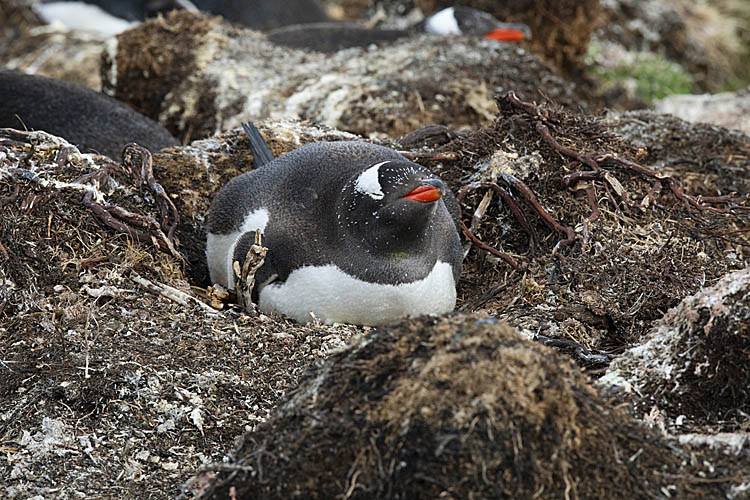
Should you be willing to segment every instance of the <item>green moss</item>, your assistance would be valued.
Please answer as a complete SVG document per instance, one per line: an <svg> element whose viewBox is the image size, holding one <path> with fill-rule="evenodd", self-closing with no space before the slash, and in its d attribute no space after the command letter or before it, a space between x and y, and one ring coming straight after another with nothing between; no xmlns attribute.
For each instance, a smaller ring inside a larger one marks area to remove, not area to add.
<svg viewBox="0 0 750 500"><path fill-rule="evenodd" d="M602 83L605 88L617 84L621 84L632 91L636 97L648 104L669 95L690 93L693 85L693 77L679 64L666 58L662 55L650 52L622 52L621 57L616 61L609 60L603 61L602 47L593 41L589 46L589 50L586 59L589 67L588 73Z"/></svg>

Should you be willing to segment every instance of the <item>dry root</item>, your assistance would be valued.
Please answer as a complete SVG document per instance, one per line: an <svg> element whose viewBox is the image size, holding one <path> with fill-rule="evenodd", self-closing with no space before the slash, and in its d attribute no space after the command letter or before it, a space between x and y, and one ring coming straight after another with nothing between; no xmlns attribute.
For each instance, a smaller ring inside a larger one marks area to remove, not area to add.
<svg viewBox="0 0 750 500"><path fill-rule="evenodd" d="M242 266L241 267L238 261L233 261L233 268L235 275L235 285L238 304L244 309L249 312L255 312L255 306L252 300L252 293L255 286L255 274L264 264L268 249L262 245L262 233L259 231L254 231L254 244L249 248Z"/></svg>
<svg viewBox="0 0 750 500"><path fill-rule="evenodd" d="M152 164L152 155L147 149L132 143L123 148L123 166L127 168L138 186L146 185L159 205L160 211L160 221L158 222L151 216L137 214L117 206L104 204L95 196L111 181L111 174L115 172L126 173L121 166L111 163L106 163L96 171L78 178L77 183L92 183L95 188L84 195L83 204L90 209L96 218L112 229L129 235L138 241L149 242L180 260L185 260L175 246L174 232L179 222L179 214L175 206L164 189L154 178Z"/></svg>
<svg viewBox="0 0 750 500"><path fill-rule="evenodd" d="M656 196L666 189L675 197L686 204L692 210L725 214L736 214L743 211L750 211L750 206L740 205L748 200L733 193L721 196L695 196L685 193L678 178L620 157L617 153L608 151L578 152L561 144L553 137L554 124L549 110L536 104L522 101L511 91L500 98L498 103L501 108L509 106L518 114L511 115L510 120L513 125L532 129L538 133L544 142L557 152L571 160L566 170L582 169L563 176L561 180L563 186L574 191L583 191L591 211L590 215L584 218L581 225L581 234L577 234L573 228L557 221L544 210L533 191L523 182L510 174L500 174L505 187L493 182L474 183L463 186L459 191L457 198L460 203L467 193L482 188L489 188L498 192L518 223L529 235L533 244L536 238L525 213L514 199L514 195L522 197L531 208L549 227L563 236L553 248L552 254L556 255L560 248L580 240L583 252L587 250L591 237L591 225L602 215L595 189L596 182L607 192L607 198L618 213L629 208L627 191L614 175L615 170L626 170L651 180L652 188L640 203L642 208L656 204ZM464 233L474 245L499 257L517 270L527 267L527 262L519 262L514 258L479 240L462 221L461 225Z"/></svg>

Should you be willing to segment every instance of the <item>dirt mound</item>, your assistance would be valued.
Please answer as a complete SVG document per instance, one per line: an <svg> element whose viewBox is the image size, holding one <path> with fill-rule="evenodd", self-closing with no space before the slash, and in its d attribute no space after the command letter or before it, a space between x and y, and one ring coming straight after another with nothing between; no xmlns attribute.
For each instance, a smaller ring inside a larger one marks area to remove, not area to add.
<svg viewBox="0 0 750 500"><path fill-rule="evenodd" d="M750 140L740 133L651 114L629 114L605 120L535 106L507 96L499 100L500 113L493 125L458 138L438 150L458 153L458 161L425 162L449 182L454 191L465 190L463 220L482 241L513 256L521 265L515 271L488 252L469 250L459 294L462 310L485 310L513 323L529 334L572 339L588 347L619 348L646 332L650 323L684 298L730 271L743 268L747 262L749 212L747 199ZM536 194L533 203L515 177ZM476 183L494 181L500 191Z"/></svg>
<svg viewBox="0 0 750 500"><path fill-rule="evenodd" d="M157 120L176 136L188 140L203 137L234 127L247 120L302 118L361 135L393 138L428 124L437 123L457 129L491 123L496 111L493 96L497 92L513 89L520 95L533 100L542 94L569 108L587 107L585 95L535 56L512 45L468 38L419 36L402 40L375 49L350 49L327 55L283 48L266 41L260 33L230 27L216 20L183 12L175 12L162 19L153 21L119 35L104 64L105 87L114 97L129 103L142 113Z"/></svg>
<svg viewBox="0 0 750 500"><path fill-rule="evenodd" d="M221 461L232 446L233 439L266 418L279 397L297 380L306 365L336 348L361 330L351 327L309 327L263 316L253 317L228 311L221 314L195 299L182 259L169 253L160 207L163 198L137 175L103 156L83 155L64 141L47 134L1 130L0 139L0 445L5 457L0 467L3 484L0 494L11 498L67 497L83 490L87 495L111 498L175 497L182 483L204 464ZM189 246L178 229L174 243L179 250Z"/></svg>
<svg viewBox="0 0 750 500"><path fill-rule="evenodd" d="M703 194L728 194L733 192L743 195L750 193L750 178L746 174L750 164L750 136L737 130L729 130L720 126L704 123L690 123L672 116L659 114L651 111L634 111L621 114L607 115L603 122L606 128L616 134L633 147L644 149L643 161L665 171L674 172L682 178L686 189Z"/></svg>
<svg viewBox="0 0 750 500"><path fill-rule="evenodd" d="M657 411L673 429L678 418L678 428L736 431L742 428L750 409L750 367L749 362L750 345L750 267L726 276L715 285L685 299L656 323L643 344L628 351L614 361L605 377L598 382L603 386L616 385L631 393L636 411L641 416Z"/></svg>
<svg viewBox="0 0 750 500"><path fill-rule="evenodd" d="M624 411L603 401L574 367L551 350L525 340L498 320L459 315L448 318L414 321L380 329L314 368L300 385L284 397L272 417L246 438L229 463L217 468L213 484L200 498L490 498L646 498L667 492L680 498L703 498L706 494L721 495L733 483L690 485L689 474L680 474L680 455L628 417ZM197 478L195 484L200 486L206 478Z"/></svg>

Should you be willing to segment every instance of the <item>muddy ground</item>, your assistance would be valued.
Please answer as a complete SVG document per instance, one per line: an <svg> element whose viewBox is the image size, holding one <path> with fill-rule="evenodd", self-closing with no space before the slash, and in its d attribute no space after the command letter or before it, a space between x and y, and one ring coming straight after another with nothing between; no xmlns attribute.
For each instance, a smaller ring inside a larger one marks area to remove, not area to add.
<svg viewBox="0 0 750 500"><path fill-rule="evenodd" d="M533 59L538 72L488 73L504 89L484 86L480 121L461 92L443 108L460 131L398 136L428 123L440 106L414 120L416 105L390 107L377 116L366 99L348 124L374 115L373 130L286 119L257 122L276 156L310 142L368 138L403 151L440 175L462 199L462 220L484 249L463 236L466 253L456 313L439 318L416 318L376 329L343 325L298 324L282 317L249 314L212 296L203 259L205 214L211 198L228 179L249 169L253 158L241 129L229 127L210 137L152 154L131 148L124 159L82 154L71 144L42 132L0 131L0 446L0 498L293 498L749 498L750 354L750 138L740 132L645 111L585 114L573 104L586 96L547 65ZM191 94L170 95L175 106L160 115L164 122L194 133ZM324 109L329 87L309 84L307 110ZM528 89L558 88L561 103L536 104ZM213 21L203 21L211 44L237 31ZM467 40L464 45L502 59L513 52ZM198 57L204 71L179 85L192 85L222 66ZM335 60L316 55L291 54L319 67L330 68ZM142 27L128 36L190 23L183 17L166 24ZM382 77L373 81L370 95L388 96ZM203 103L224 104L232 94L217 93ZM405 42L399 50L428 42L422 38ZM223 122L213 114L206 136ZM257 35L241 43L266 47ZM446 55L447 46L423 47ZM150 160L155 181L144 177Z"/></svg>

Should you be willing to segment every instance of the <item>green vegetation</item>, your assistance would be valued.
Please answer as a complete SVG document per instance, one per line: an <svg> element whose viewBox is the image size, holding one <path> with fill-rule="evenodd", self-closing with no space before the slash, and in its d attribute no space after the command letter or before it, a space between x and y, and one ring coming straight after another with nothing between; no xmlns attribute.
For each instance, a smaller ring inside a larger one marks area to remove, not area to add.
<svg viewBox="0 0 750 500"><path fill-rule="evenodd" d="M679 64L666 58L662 55L651 52L633 52L621 51L619 59L608 58L605 62L600 44L591 42L586 59L589 74L600 81L606 87L620 84L633 93L635 97L650 105L655 101L669 95L690 93L693 85L693 77Z"/></svg>
<svg viewBox="0 0 750 500"><path fill-rule="evenodd" d="M741 48L740 53L741 54L740 63L734 67L734 71L721 90L726 91L731 91L736 90L750 86L750 1L744 0L715 0L713 3L718 10L729 17L734 19L736 23L735 31Z"/></svg>

